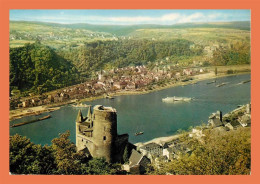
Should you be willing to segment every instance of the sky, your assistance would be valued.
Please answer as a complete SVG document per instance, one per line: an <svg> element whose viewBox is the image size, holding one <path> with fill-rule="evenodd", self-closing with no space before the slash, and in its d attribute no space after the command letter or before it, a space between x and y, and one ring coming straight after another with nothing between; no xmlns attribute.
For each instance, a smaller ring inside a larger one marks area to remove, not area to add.
<svg viewBox="0 0 260 184"><path fill-rule="evenodd" d="M208 22L218 22L241 21L251 21L251 14L250 10L10 10L10 20L21 21L33 21L48 22L65 24L84 23L107 25L111 24L116 25L123 25L146 24L153 24L170 25L180 23Z"/></svg>

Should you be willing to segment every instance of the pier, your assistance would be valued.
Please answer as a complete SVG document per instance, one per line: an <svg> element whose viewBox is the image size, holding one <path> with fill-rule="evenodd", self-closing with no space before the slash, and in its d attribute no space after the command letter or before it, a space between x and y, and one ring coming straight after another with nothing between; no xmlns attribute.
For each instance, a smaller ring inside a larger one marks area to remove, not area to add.
<svg viewBox="0 0 260 184"><path fill-rule="evenodd" d="M46 115L48 116L44 116L44 117L29 121L23 122L16 124L10 126L11 128L20 126L32 123L43 120L47 119L51 117L50 115Z"/></svg>

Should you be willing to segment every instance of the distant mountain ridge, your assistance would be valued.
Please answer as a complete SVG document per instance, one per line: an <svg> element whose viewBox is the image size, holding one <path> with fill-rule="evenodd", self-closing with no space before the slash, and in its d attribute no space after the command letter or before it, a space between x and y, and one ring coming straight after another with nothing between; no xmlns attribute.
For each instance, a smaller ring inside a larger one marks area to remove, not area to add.
<svg viewBox="0 0 260 184"><path fill-rule="evenodd" d="M11 21L9 22L24 23L28 23L42 25L43 25L66 28L79 29L85 29L96 32L105 32L113 34L119 36L126 36L132 32L133 32L139 29L173 29L194 28L221 28L234 29L247 30L251 30L251 29L250 21L243 21L223 22L219 22L197 23L187 23L168 25L145 24L131 25L98 25L85 23L67 24L52 23L46 22L24 21Z"/></svg>

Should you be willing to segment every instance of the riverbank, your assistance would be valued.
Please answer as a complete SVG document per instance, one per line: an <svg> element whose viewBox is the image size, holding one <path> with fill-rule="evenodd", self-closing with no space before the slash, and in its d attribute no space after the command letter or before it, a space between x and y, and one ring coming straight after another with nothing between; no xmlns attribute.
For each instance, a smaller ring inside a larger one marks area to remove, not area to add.
<svg viewBox="0 0 260 184"><path fill-rule="evenodd" d="M191 84L194 84L200 81L206 80L215 79L228 76L232 76L246 74L251 73L250 70L250 65L242 65L240 66L220 66L218 67L218 71L219 71L217 75L215 75L215 68L211 67L207 68L210 72L196 75L192 76L193 80L191 80L184 82L179 81L174 83L172 82L169 83L164 86L156 86L156 88L149 90L140 90L128 91L124 90L109 94L112 96L131 95L138 95L151 93L153 92L178 86L183 86ZM79 101L84 102L91 101L99 99L104 98L104 95L101 96L83 99ZM228 69L229 70L235 71L235 73L229 74L227 74Z"/></svg>
<svg viewBox="0 0 260 184"><path fill-rule="evenodd" d="M21 118L26 116L39 115L46 112L50 112L60 109L60 107L56 107L52 106L54 107L46 106L38 106L36 107L32 107L23 109L19 109L13 110L9 112L9 119L10 121Z"/></svg>
<svg viewBox="0 0 260 184"><path fill-rule="evenodd" d="M194 84L200 81L214 79L220 78L228 76L232 76L246 74L251 73L249 72L244 72L233 74L222 74L215 76L215 74L214 72L210 72L210 73L203 74L192 76L194 79L189 81L183 82L169 83L164 86L157 86L156 88L149 90L143 90L137 91L139 90L132 91L128 91L124 90L109 94L111 95L109 96L115 96L113 97L124 95L137 95L146 94L161 90L179 86L183 86L187 85ZM84 102L91 101L103 98L106 98L103 96L104 95L96 97L88 98L80 100L80 102Z"/></svg>
<svg viewBox="0 0 260 184"><path fill-rule="evenodd" d="M145 142L139 142L134 144L135 146L140 147L147 144L152 143L160 144L162 143L169 142L173 140L177 139L183 134L176 134L178 135L174 135L165 137L161 137L155 138L149 141Z"/></svg>
<svg viewBox="0 0 260 184"><path fill-rule="evenodd" d="M165 144L163 143L168 143L179 138L184 135L183 133L179 133L174 135L163 137L158 137L153 139L149 141L143 142L138 142L134 144L136 146L140 148L141 147L150 143L155 143L161 145ZM235 114L237 115L235 116L239 116L239 112L240 113L244 114L243 113L247 112L246 107L247 109L247 103L246 105L242 105L242 106L235 109L229 112L224 115L223 114L223 118L227 118ZM196 129L199 127L200 130L206 129L210 128L206 125L200 125L196 127L193 128ZM188 131L189 134L196 132L197 131ZM216 127L212 129L215 129L217 130L221 127ZM247 126L242 126L241 124L241 127L249 127ZM250 119L251 117L251 111L250 113ZM251 126L251 125L249 126L250 128ZM223 122L224 124L224 121Z"/></svg>
<svg viewBox="0 0 260 184"><path fill-rule="evenodd" d="M250 66L248 65L244 65L246 66L239 66L218 67L219 72L217 76L215 74L213 67L208 68L208 73L201 74L192 76L193 80L188 81L184 82L171 82L162 86L157 86L153 89L149 90L142 90L128 91L124 90L115 92L116 93L111 93L110 96L132 95L135 95L146 94L161 90L178 86L187 85L195 83L199 81L207 80L212 79L229 76L235 75L239 75L249 73L248 70L250 71ZM37 114L50 111L50 108L53 108L54 110L58 110L61 106L77 102L75 100L71 100L66 102L47 105L35 107L30 107L28 108L11 110L9 113L9 120L12 120L20 118L26 116L37 115ZM105 98L106 95L103 94L103 95L91 97L79 100L78 102L84 102L93 101L98 99ZM227 70L234 70L235 67L236 69L236 73L234 74L227 74Z"/></svg>

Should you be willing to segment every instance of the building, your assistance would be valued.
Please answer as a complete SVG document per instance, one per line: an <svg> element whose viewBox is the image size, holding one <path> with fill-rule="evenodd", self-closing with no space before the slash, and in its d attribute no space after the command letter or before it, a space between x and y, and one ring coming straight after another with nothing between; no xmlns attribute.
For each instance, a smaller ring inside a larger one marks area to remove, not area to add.
<svg viewBox="0 0 260 184"><path fill-rule="evenodd" d="M107 162L119 162L122 160L122 156L125 148L128 144L128 134L118 135L117 132L117 118L116 109L109 107L105 107L101 105L97 105L93 107L93 114L90 106L89 108L87 117L83 117L81 111L79 110L76 121L76 142L77 150L79 151L81 150L93 157L99 158L104 157Z"/></svg>
<svg viewBox="0 0 260 184"><path fill-rule="evenodd" d="M251 125L251 115L247 114L245 114L238 119L238 120L241 125L241 126L246 127L252 126Z"/></svg>
<svg viewBox="0 0 260 184"><path fill-rule="evenodd" d="M222 112L220 111L215 112L217 113L213 113L210 117L209 115L208 125L213 127L216 128L214 127L224 126L223 122L222 121Z"/></svg>
<svg viewBox="0 0 260 184"><path fill-rule="evenodd" d="M143 174L150 163L151 163L149 159L145 156L138 152L134 149L132 149L131 155L129 159L129 164L127 170L129 172L132 174Z"/></svg>
<svg viewBox="0 0 260 184"><path fill-rule="evenodd" d="M163 152L163 150L162 146L158 145L160 144L152 143L150 143L145 145L141 147L140 148L140 152L142 152L144 156L145 155L149 155L157 157L161 156Z"/></svg>

